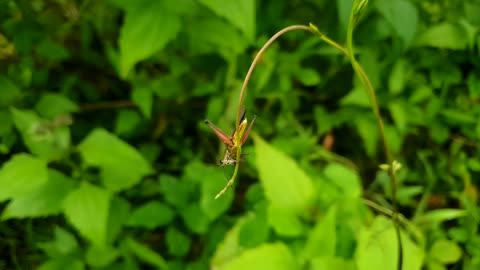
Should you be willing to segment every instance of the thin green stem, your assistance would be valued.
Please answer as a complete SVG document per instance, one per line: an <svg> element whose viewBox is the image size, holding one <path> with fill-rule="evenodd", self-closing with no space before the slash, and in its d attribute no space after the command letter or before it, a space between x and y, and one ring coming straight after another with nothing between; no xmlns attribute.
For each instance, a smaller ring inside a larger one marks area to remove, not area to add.
<svg viewBox="0 0 480 270"><path fill-rule="evenodd" d="M350 15L348 28L347 31L347 49L349 53L351 63L354 70L360 78L363 85L364 85L371 102L372 107L379 127L379 131L387 161L389 165L388 173L391 181L392 205L393 212L392 217L394 221L397 238L398 250L397 270L401 270L403 265L403 248L400 231L397 201L397 183L396 174L392 165L394 160L390 150L388 142L385 134L385 130L374 89L364 70L358 63L355 57L353 46L353 30L358 19L361 14L361 10L365 7L368 1L364 0L355 2Z"/></svg>
<svg viewBox="0 0 480 270"><path fill-rule="evenodd" d="M246 94L246 90L254 69L264 53L269 46L277 39L284 34L290 31L299 30L303 30L311 32L313 31L310 27L303 25L294 25L285 28L281 30L271 37L263 46L256 55L254 59L251 64L246 76L240 93L237 113L236 122L236 126L238 127L241 121L242 107L244 102L244 98Z"/></svg>

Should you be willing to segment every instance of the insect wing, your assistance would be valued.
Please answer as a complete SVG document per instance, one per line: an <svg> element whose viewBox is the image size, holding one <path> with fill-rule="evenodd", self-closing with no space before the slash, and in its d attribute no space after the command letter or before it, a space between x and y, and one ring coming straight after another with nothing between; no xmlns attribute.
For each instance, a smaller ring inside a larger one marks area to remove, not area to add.
<svg viewBox="0 0 480 270"><path fill-rule="evenodd" d="M205 120L205 123L212 129L219 139L229 146L233 146L233 142L230 136L229 136L222 131L218 128L212 123L208 120Z"/></svg>

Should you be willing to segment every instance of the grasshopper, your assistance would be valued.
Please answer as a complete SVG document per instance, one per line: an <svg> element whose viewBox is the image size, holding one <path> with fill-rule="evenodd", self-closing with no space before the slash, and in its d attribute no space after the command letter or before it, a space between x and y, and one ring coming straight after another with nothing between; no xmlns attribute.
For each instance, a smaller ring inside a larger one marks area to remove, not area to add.
<svg viewBox="0 0 480 270"><path fill-rule="evenodd" d="M205 120L205 122L214 132L219 139L225 144L226 148L224 156L220 163L221 166L226 166L233 165L240 162L242 154L241 152L241 148L248 138L251 131L256 118L255 115L247 129L248 120L245 117L246 108L243 108L241 119L239 126L235 129L231 136L229 136L221 130L208 120ZM215 198L217 198L224 194L231 185L233 185L238 168L238 164L235 169L234 175L229 181L224 189L217 194Z"/></svg>

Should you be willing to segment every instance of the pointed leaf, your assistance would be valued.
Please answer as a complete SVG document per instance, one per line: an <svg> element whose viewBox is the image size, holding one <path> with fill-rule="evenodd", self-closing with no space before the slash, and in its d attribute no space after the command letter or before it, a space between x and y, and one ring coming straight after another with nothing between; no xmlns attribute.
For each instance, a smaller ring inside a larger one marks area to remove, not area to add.
<svg viewBox="0 0 480 270"><path fill-rule="evenodd" d="M47 166L46 162L27 154L18 154L14 156L4 164L0 171L0 201L11 199L19 198L35 191L47 182L48 176Z"/></svg>
<svg viewBox="0 0 480 270"><path fill-rule="evenodd" d="M120 63L120 74L122 78L126 78L130 70L136 63L149 57L166 46L168 42L175 38L180 29L181 24L179 16L173 11L167 8L163 1L138 1L138 4L129 6L127 12L124 25L121 30L119 42L121 62Z"/></svg>
<svg viewBox="0 0 480 270"><path fill-rule="evenodd" d="M2 215L2 219L16 218L37 217L59 214L61 211L61 206L65 198L73 188L73 181L64 175L54 170L49 170L48 179L45 184L44 184L37 189L23 196L19 197L8 204Z"/></svg>
<svg viewBox="0 0 480 270"><path fill-rule="evenodd" d="M101 188L84 181L77 190L71 192L65 200L63 205L65 215L70 223L79 231L81 235L91 241L94 245L103 246L106 244L107 236L107 225L110 202L110 196L108 192Z"/></svg>
<svg viewBox="0 0 480 270"><path fill-rule="evenodd" d="M309 205L314 196L314 189L312 181L308 175L300 168L296 162L286 155L273 147L261 139L257 134L253 136L255 142L256 162L259 172L259 176L267 198L275 207L281 208L298 213L303 212Z"/></svg>
<svg viewBox="0 0 480 270"><path fill-rule="evenodd" d="M274 244L265 244L256 248L244 251L241 255L235 258L222 269L227 270L242 270L246 269L253 270L273 269L278 270L291 270L300 269L295 260L290 250L282 243L278 243Z"/></svg>
<svg viewBox="0 0 480 270"><path fill-rule="evenodd" d="M102 175L102 181L106 188L113 191L118 191L129 188L140 182L143 176L153 172L152 168L142 155L134 148L115 136L102 129L96 129L90 133L86 139L80 144L78 148L83 158L87 164L100 167Z"/></svg>

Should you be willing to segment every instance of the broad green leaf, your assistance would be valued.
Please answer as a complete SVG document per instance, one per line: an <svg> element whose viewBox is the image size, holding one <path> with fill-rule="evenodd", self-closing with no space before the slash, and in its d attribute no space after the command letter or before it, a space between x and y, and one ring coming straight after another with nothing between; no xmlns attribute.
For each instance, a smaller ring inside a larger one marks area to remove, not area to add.
<svg viewBox="0 0 480 270"><path fill-rule="evenodd" d="M216 177L210 177L201 182L201 197L200 204L203 211L209 219L213 220L217 218L224 213L229 209L233 201L235 191L231 190L216 200L215 197L218 193L225 185L228 180L220 170L217 171Z"/></svg>
<svg viewBox="0 0 480 270"><path fill-rule="evenodd" d="M143 227L149 229L153 229L160 226L164 226L170 223L173 219L174 215L174 211L164 204L158 201L151 201L132 211L132 213L126 224L129 226L138 227Z"/></svg>
<svg viewBox="0 0 480 270"><path fill-rule="evenodd" d="M32 111L22 111L11 107L11 111L15 125L21 134L25 144L33 154L37 155L49 161L61 159L65 155L70 146L70 130L66 127L57 127L47 121L40 119L38 115Z"/></svg>
<svg viewBox="0 0 480 270"><path fill-rule="evenodd" d="M2 75L0 75L0 107L5 107L12 104L14 102L20 97L21 92L20 88L16 85L9 79L6 77Z"/></svg>
<svg viewBox="0 0 480 270"><path fill-rule="evenodd" d="M214 253L211 259L211 264L212 268L223 269L223 266L239 255L244 249L239 242L241 241L240 236L240 231L245 224L246 219L242 217L238 219L233 227L228 231L224 237L222 242L218 244L217 248Z"/></svg>
<svg viewBox="0 0 480 270"><path fill-rule="evenodd" d="M458 109L450 109L446 108L441 111L441 113L446 119L450 121L454 124L473 124L477 123L478 119L473 115L469 112L462 111Z"/></svg>
<svg viewBox="0 0 480 270"><path fill-rule="evenodd" d="M136 105L137 105L144 116L148 119L150 119L152 113L153 101L153 93L147 88L135 88L131 93L131 98Z"/></svg>
<svg viewBox="0 0 480 270"><path fill-rule="evenodd" d="M295 74L296 77L303 85L308 86L314 86L320 83L321 82L321 78L317 71L313 69L308 68L304 68L299 70Z"/></svg>
<svg viewBox="0 0 480 270"><path fill-rule="evenodd" d="M253 135L255 143L256 164L258 168L260 181L265 192L266 198L270 201L273 206L297 213L303 213L312 201L314 196L314 187L311 179L298 165L295 161L280 151L272 147L257 135Z"/></svg>
<svg viewBox="0 0 480 270"><path fill-rule="evenodd" d="M105 246L107 238L107 225L110 202L110 195L106 190L84 181L79 187L68 195L63 204L64 212L67 219L80 233L84 237L97 246Z"/></svg>
<svg viewBox="0 0 480 270"><path fill-rule="evenodd" d="M165 1L139 1L137 5L130 6L126 11L126 15L125 22L121 29L119 41L120 53L120 77L125 78L136 63L149 57L166 46L170 41L174 39L180 30L181 22L178 14L167 8Z"/></svg>
<svg viewBox="0 0 480 270"><path fill-rule="evenodd" d="M436 209L438 210L433 210L429 211L419 218L419 222L434 223L440 223L446 221L455 219L466 216L469 212L463 209Z"/></svg>
<svg viewBox="0 0 480 270"><path fill-rule="evenodd" d="M399 101L390 102L388 106L391 114L396 126L401 134L405 134L407 127L409 118L407 114L407 107L406 109L407 104L401 100L397 100Z"/></svg>
<svg viewBox="0 0 480 270"><path fill-rule="evenodd" d="M109 265L117 259L119 255L119 251L113 247L109 246L97 247L99 246L90 246L87 251L86 254L86 261L88 265L95 267L104 267Z"/></svg>
<svg viewBox="0 0 480 270"><path fill-rule="evenodd" d="M310 232L307 239L302 255L302 259L310 260L316 257L322 257L324 256L331 257L335 255L336 246L337 242L336 229L336 218L337 208L334 206L332 206L325 215L318 220L316 225Z"/></svg>
<svg viewBox="0 0 480 270"><path fill-rule="evenodd" d="M195 54L203 54L214 53L219 54L227 61L232 61L231 59L241 53L246 49L248 44L245 38L233 26L218 18L213 16L209 16L189 23L186 27L189 39L190 51ZM202 28L202 32L198 30Z"/></svg>
<svg viewBox="0 0 480 270"><path fill-rule="evenodd" d="M395 63L391 72L390 75L388 82L389 90L392 94L399 94L403 91L408 80L410 76L410 72L411 68L410 64L405 60L404 59L400 59Z"/></svg>
<svg viewBox="0 0 480 270"><path fill-rule="evenodd" d="M208 227L211 221L203 211L201 207L196 203L195 203L186 207L181 213L183 219L187 227L194 232L199 234L203 234L208 231Z"/></svg>
<svg viewBox="0 0 480 270"><path fill-rule="evenodd" d="M457 262L462 256L462 250L455 242L444 239L439 240L435 241L429 251L428 256L444 264L451 264Z"/></svg>
<svg viewBox="0 0 480 270"><path fill-rule="evenodd" d="M364 115L363 115L356 117L353 124L356 126L361 137L366 151L368 156L373 157L376 153L379 142L379 134L378 127L377 123L373 117L367 117Z"/></svg>
<svg viewBox="0 0 480 270"><path fill-rule="evenodd" d="M255 212L245 218L245 221L241 227L238 236L238 244L245 248L250 248L255 247L265 242L268 238L270 230L267 218L266 203L263 203L256 206Z"/></svg>
<svg viewBox="0 0 480 270"><path fill-rule="evenodd" d="M71 257L63 256L65 257L62 257L51 259L42 264L41 266L36 269L38 270L62 270L66 269L73 270L84 270L85 266L82 262Z"/></svg>
<svg viewBox="0 0 480 270"><path fill-rule="evenodd" d="M66 230L60 227L56 226L55 229L55 246L58 251L62 254L69 254L73 252L78 246L77 240L76 239L74 235Z"/></svg>
<svg viewBox="0 0 480 270"><path fill-rule="evenodd" d="M108 230L107 231L107 243L114 243L117 237L122 230L123 225L125 224L130 215L130 205L128 201L118 196L113 196L110 203L110 207L109 212L107 226Z"/></svg>
<svg viewBox="0 0 480 270"><path fill-rule="evenodd" d="M417 36L414 42L415 46L425 46L439 48L443 49L462 50L466 49L468 43L468 39L466 34L463 28L459 26L452 24L448 22L444 22L437 25L431 27Z"/></svg>
<svg viewBox="0 0 480 270"><path fill-rule="evenodd" d="M124 242L125 245L130 251L132 253L141 260L146 262L159 268L160 269L168 269L168 266L165 260L162 256L146 246L142 244L131 238L127 238Z"/></svg>
<svg viewBox="0 0 480 270"><path fill-rule="evenodd" d="M304 232L304 228L301 221L295 214L290 211L270 205L268 207L268 222L275 232L280 236L291 237L300 236Z"/></svg>
<svg viewBox="0 0 480 270"><path fill-rule="evenodd" d="M397 265L398 256L396 232L391 220L381 216L377 216L371 226L361 227L358 236L358 243L356 249L355 260L359 270L395 270ZM403 247L403 269L416 270L420 270L422 266L425 255L422 248L418 247L402 230L401 234Z"/></svg>
<svg viewBox="0 0 480 270"><path fill-rule="evenodd" d="M42 95L39 101L35 106L36 111L42 116L47 118L52 119L57 116L65 114L73 113L78 111L79 109L78 105L71 101L64 95L57 94L51 93L47 93Z"/></svg>
<svg viewBox="0 0 480 270"><path fill-rule="evenodd" d="M46 183L48 178L48 171L46 162L27 154L16 154L11 159L4 163L0 171L0 201L4 201L8 199L17 199L36 191Z"/></svg>
<svg viewBox="0 0 480 270"><path fill-rule="evenodd" d="M58 43L54 41L48 39L44 39L36 48L36 53L40 56L48 60L55 61L60 61L68 59L70 55L68 51L65 47Z"/></svg>
<svg viewBox="0 0 480 270"><path fill-rule="evenodd" d="M336 269L340 270L355 270L356 268L354 262L340 257L327 256L323 256L321 257L317 257L311 260L310 264L311 266L312 267L308 269L315 270L325 270L329 269L336 270Z"/></svg>
<svg viewBox="0 0 480 270"><path fill-rule="evenodd" d="M408 0L394 0L390 1L375 1L378 10L383 16L385 20L389 22L395 31L402 39L407 45L411 42L416 32L418 23L418 12L416 6Z"/></svg>
<svg viewBox="0 0 480 270"><path fill-rule="evenodd" d="M229 0L218 1L212 0L201 0L200 2L209 8L213 11L219 16L224 18L236 27L241 30L250 41L254 41L256 29L255 31L256 24L255 20L256 14L256 6L254 0L241 0L243 1Z"/></svg>
<svg viewBox="0 0 480 270"><path fill-rule="evenodd" d="M350 198L359 198L362 192L361 181L359 175L351 169L337 163L330 163L325 167L323 172L326 177L330 180L330 182L340 190L342 196Z"/></svg>
<svg viewBox="0 0 480 270"><path fill-rule="evenodd" d="M351 91L350 91L348 95L343 98L342 97L341 104L344 105L356 105L361 107L370 108L370 103L369 99L364 90L363 87L356 87Z"/></svg>
<svg viewBox="0 0 480 270"><path fill-rule="evenodd" d="M291 270L300 269L295 260L290 250L282 243L276 243L272 244L265 244L253 249L246 250L240 255L225 265L222 269L227 270L242 270L246 269L253 270L273 269L278 270Z"/></svg>
<svg viewBox="0 0 480 270"><path fill-rule="evenodd" d="M103 129L94 129L78 147L78 149L86 163L93 166L98 166L101 170L103 184L108 189L115 192L129 188L140 182L143 176L153 172L153 169L141 154L133 147Z"/></svg>
<svg viewBox="0 0 480 270"><path fill-rule="evenodd" d="M119 110L116 117L115 122L114 131L116 135L124 137L130 137L136 133L142 120L141 114L135 110L126 109L122 110Z"/></svg>
<svg viewBox="0 0 480 270"><path fill-rule="evenodd" d="M37 217L60 214L62 207L62 202L68 194L73 188L73 181L64 175L54 170L49 170L48 175L48 180L42 185L35 190L23 196L19 196L9 203L2 214L2 219L16 218Z"/></svg>
<svg viewBox="0 0 480 270"><path fill-rule="evenodd" d="M169 253L174 256L185 256L188 252L190 248L191 243L191 239L185 234L177 229L173 226L171 226L167 229L166 236L166 242Z"/></svg>
<svg viewBox="0 0 480 270"><path fill-rule="evenodd" d="M159 175L159 183L160 189L166 201L171 205L179 209L183 209L188 205L191 189L188 183L174 177L170 175L164 174Z"/></svg>
<svg viewBox="0 0 480 270"><path fill-rule="evenodd" d="M468 77L467 80L468 89L471 97L474 98L479 98L480 96L480 75L475 73L476 72L471 72Z"/></svg>

